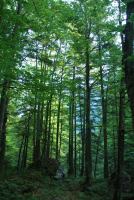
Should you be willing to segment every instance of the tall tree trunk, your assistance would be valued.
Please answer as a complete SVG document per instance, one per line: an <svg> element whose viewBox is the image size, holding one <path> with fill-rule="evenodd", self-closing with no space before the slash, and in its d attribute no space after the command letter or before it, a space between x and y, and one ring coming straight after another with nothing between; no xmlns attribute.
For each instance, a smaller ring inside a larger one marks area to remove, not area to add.
<svg viewBox="0 0 134 200"><path fill-rule="evenodd" d="M69 164L68 175L74 175L74 119L75 103L75 94L74 90L75 78L75 65L73 68L73 88L71 92L70 103L70 114L69 119L70 117L69 122L70 122L69 125L70 126L69 131Z"/></svg>
<svg viewBox="0 0 134 200"><path fill-rule="evenodd" d="M19 171L21 168L21 160L22 148L23 148L25 135L23 133L22 141L21 139L21 144L19 150L18 160L17 165L17 170Z"/></svg>
<svg viewBox="0 0 134 200"><path fill-rule="evenodd" d="M50 156L50 152L51 138L51 113L52 101L52 97L49 101L49 117L48 124L47 137L46 150L46 152L45 159L48 160Z"/></svg>
<svg viewBox="0 0 134 200"><path fill-rule="evenodd" d="M128 95L128 96L130 100L130 104L132 112L133 126L134 128L134 21L133 17L134 13L134 0L130 0L129 2L128 0L126 4L127 8L126 13L127 17L125 31L125 42L123 50L124 55L125 73L125 79Z"/></svg>
<svg viewBox="0 0 134 200"><path fill-rule="evenodd" d="M69 164L68 175L73 175L74 173L74 153L73 149L74 145L73 128L73 121L74 107L74 103L71 98L70 102L69 111L70 109L69 114L69 158L68 160Z"/></svg>
<svg viewBox="0 0 134 200"><path fill-rule="evenodd" d="M63 120L61 118L60 129L60 134L59 147L59 156L60 158L62 144L62 134L63 124Z"/></svg>
<svg viewBox="0 0 134 200"><path fill-rule="evenodd" d="M120 88L120 93L119 110L119 117L118 134L118 161L117 166L116 179L114 191L113 198L113 200L120 200L122 199L121 195L122 189L122 180L124 164L124 143L125 125L125 83L124 72L124 68L126 63L126 59L125 54L122 59L122 74ZM119 18L119 23L120 27L122 25L121 16L121 4L120 0L118 0ZM125 46L123 38L123 34L121 32L120 36L121 38L122 52L126 51L125 50Z"/></svg>
<svg viewBox="0 0 134 200"><path fill-rule="evenodd" d="M7 117L8 101L8 92L10 84L11 83L7 80L4 80L3 86L1 94L0 107L0 167L1 173L4 168L5 151L6 141L6 127Z"/></svg>
<svg viewBox="0 0 134 200"><path fill-rule="evenodd" d="M115 171L117 167L117 161L116 154L117 156L116 149L117 149L116 146L116 140L114 126L113 129L112 133L113 147L113 156L114 166L114 170L112 171Z"/></svg>
<svg viewBox="0 0 134 200"><path fill-rule="evenodd" d="M92 177L92 161L91 144L91 126L90 111L91 107L90 102L90 98L91 90L89 80L90 82L90 71L89 54L89 45L87 40L86 57L86 97L85 101L86 107L85 113L86 119L86 125L85 142L85 174L86 178L85 181L86 185L91 185Z"/></svg>
<svg viewBox="0 0 134 200"><path fill-rule="evenodd" d="M60 116L61 102L61 91L60 93L58 105L58 109L57 118L57 125L56 138L56 158L58 161L59 157L59 135L60 121Z"/></svg>
<svg viewBox="0 0 134 200"><path fill-rule="evenodd" d="M29 112L27 122L25 119L25 126L22 140L19 152L18 160L17 169L20 170L25 170L27 163L27 161L28 147L30 132L30 122L31 116Z"/></svg>
<svg viewBox="0 0 134 200"><path fill-rule="evenodd" d="M115 113L115 124L113 126L112 141L113 139L113 153L114 167L113 171L115 171L117 168L117 155L116 157L117 153L117 141L116 143L117 139L116 141L117 136L118 124L119 117L118 116L118 106L119 108L118 104L119 106L118 100L118 96L117 94L118 90L117 92L116 77L116 65L114 68L114 100L115 104L113 105L113 109Z"/></svg>
<svg viewBox="0 0 134 200"><path fill-rule="evenodd" d="M103 130L104 144L104 178L108 178L109 174L108 163L108 154L107 139L107 96L106 98L104 87L103 72L102 64L100 64L100 71L101 87L101 93L102 109L102 126ZM101 55L101 50L100 37L99 40L99 53L100 61L102 60Z"/></svg>
<svg viewBox="0 0 134 200"><path fill-rule="evenodd" d="M76 104L75 102L75 106L74 119L74 173L76 178L77 174L77 134L76 130L77 126L76 116L76 112L77 108L76 109Z"/></svg>
<svg viewBox="0 0 134 200"><path fill-rule="evenodd" d="M121 179L123 178L121 178L123 173L124 159L124 142L125 126L124 117L125 113L124 115L125 109L124 107L125 103L125 92L124 83L124 79L122 79L121 84L120 98L119 111L119 120L118 137L118 161L117 166L116 181L114 191L113 200L121 200L122 184Z"/></svg>
<svg viewBox="0 0 134 200"><path fill-rule="evenodd" d="M57 124L56 139L56 158L58 161L59 157L59 137L60 123L60 119L61 109L61 105L62 91L62 87L63 73L63 66L62 68L62 72L60 84L61 84L59 95L58 109L57 114Z"/></svg>
<svg viewBox="0 0 134 200"><path fill-rule="evenodd" d="M34 143L35 141L34 146L34 161L33 161L36 167L38 167L40 159L41 150L40 148L41 144L39 143L41 143L40 139L41 141L42 127L42 113L43 111L41 107L40 103L38 103L37 108L37 110L35 114L36 119L35 122L35 132L34 141L35 139Z"/></svg>
<svg viewBox="0 0 134 200"><path fill-rule="evenodd" d="M48 128L49 122L48 124L49 120L49 102L48 100L46 106L45 121L45 125L43 126L45 126L44 130L43 139L43 144L42 151L41 160L43 165L44 165L46 158L47 145L48 135Z"/></svg>
<svg viewBox="0 0 134 200"><path fill-rule="evenodd" d="M80 111L79 109L80 117L80 126L81 140L81 145L82 145L81 149L82 147L81 152L81 161L80 172L80 176L83 176L85 171L85 103L83 106L84 106L84 110L82 113L82 107L80 92L80 88L79 91L79 107ZM84 100L85 98L85 93L84 95Z"/></svg>
<svg viewBox="0 0 134 200"><path fill-rule="evenodd" d="M6 139L6 130L7 114L8 104L9 102L8 93L11 83L11 78L7 79L5 76L7 75L5 73L4 80L2 86L1 98L0 103L0 169L2 169L4 166L5 151ZM14 24L13 30L9 37L14 47L14 45L13 41L17 33L19 26L17 22L16 24ZM16 13L19 17L21 10L22 6L22 2L17 2L16 11ZM3 0L1 3L1 7L0 9L3 10L4 2ZM14 68L15 64L15 62L14 61L13 66L9 66L13 68ZM13 52L13 59L15 54ZM2 17L1 15L0 18ZM2 170L0 170L1 171L2 173ZM10 69L11 71L11 68Z"/></svg>
<svg viewBox="0 0 134 200"><path fill-rule="evenodd" d="M97 167L98 161L99 151L100 143L102 132L102 128L100 128L100 131L97 139L96 146L97 144L96 155L95 161L94 174L95 179L96 177Z"/></svg>

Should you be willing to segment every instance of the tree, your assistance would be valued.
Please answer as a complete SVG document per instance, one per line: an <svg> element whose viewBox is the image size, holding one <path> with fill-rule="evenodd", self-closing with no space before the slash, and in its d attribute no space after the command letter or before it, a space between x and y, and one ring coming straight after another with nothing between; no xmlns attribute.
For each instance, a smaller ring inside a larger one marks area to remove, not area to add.
<svg viewBox="0 0 134 200"><path fill-rule="evenodd" d="M130 100L130 104L132 112L133 126L134 124L134 92L133 94L134 88L133 80L134 78L134 57L133 59L134 53L134 47L133 43L134 39L134 21L133 17L134 9L134 1L132 0L126 2L126 15L127 15L125 31L125 40L123 52L124 54L125 74L125 79L127 88L128 96Z"/></svg>

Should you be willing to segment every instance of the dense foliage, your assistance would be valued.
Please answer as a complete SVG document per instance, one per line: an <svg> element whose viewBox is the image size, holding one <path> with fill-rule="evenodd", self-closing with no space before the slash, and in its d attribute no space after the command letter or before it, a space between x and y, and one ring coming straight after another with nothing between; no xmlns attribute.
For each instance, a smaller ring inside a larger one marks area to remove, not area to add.
<svg viewBox="0 0 134 200"><path fill-rule="evenodd" d="M1 179L9 176L13 173L17 173L22 174L28 170L33 168L40 176L40 182L46 174L53 176L60 165L67 177L71 177L61 190L68 184L76 184L80 178L80 186L83 191L88 191L87 196L76 197L76 199L85 199L93 193L95 187L97 187L98 197L93 196L94 200L101 198L100 190L101 186L100 181L104 187L104 198L116 200L134 198L134 133L134 82L134 0L123 1L101 0L97 1L91 0L72 0L68 1L56 0L0 0L0 7L0 121L0 175ZM24 184L25 177L16 177L17 175L13 178L15 188L18 187L17 191L18 199L23 198L22 189L18 184L18 178ZM12 189L12 182L9 178L0 187L8 195L0 199L9 199L10 195L10 184ZM107 186L111 188L109 197L107 195ZM28 182L31 191L35 187ZM44 180L40 187L49 180ZM44 176L44 171L47 165L47 171ZM31 193L29 199L34 199ZM5 189L7 183L9 190ZM72 199L72 197L67 197L64 199ZM34 173L30 177L34 177ZM93 191L89 191L92 187ZM77 179L70 179L73 177Z"/></svg>

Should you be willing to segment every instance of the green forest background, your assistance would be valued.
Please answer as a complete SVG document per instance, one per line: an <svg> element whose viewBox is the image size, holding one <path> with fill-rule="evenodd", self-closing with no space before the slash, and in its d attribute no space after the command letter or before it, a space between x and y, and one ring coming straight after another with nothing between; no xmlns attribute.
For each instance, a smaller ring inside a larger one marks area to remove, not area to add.
<svg viewBox="0 0 134 200"><path fill-rule="evenodd" d="M34 200L51 199L56 200L95 199L130 200L134 199L134 0L118 0L114 1L110 0L78 0L72 1L50 0L1 0L0 3L0 180L0 199L25 199ZM51 180L59 167L61 167L66 179L61 182L49 183L48 174ZM39 181L42 185L38 188L47 187L46 191L33 193ZM63 192L65 188L70 188L76 192L79 196L75 194L69 194ZM23 186L29 192L20 193ZM61 196L57 197L50 196L56 194ZM32 177L29 182L28 176Z"/></svg>

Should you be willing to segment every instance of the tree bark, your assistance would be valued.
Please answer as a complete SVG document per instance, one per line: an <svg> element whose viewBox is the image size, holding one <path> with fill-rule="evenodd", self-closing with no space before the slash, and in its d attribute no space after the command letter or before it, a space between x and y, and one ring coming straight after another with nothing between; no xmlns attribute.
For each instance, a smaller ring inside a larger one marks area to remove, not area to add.
<svg viewBox="0 0 134 200"><path fill-rule="evenodd" d="M69 123L70 121L69 126L70 126L69 131L69 164L68 175L72 176L73 174L74 176L74 121L75 105L75 93L74 89L75 85L75 65L73 68L73 87L71 91L70 104L69 108L70 107L69 111L70 109Z"/></svg>
<svg viewBox="0 0 134 200"><path fill-rule="evenodd" d="M120 92L119 109L119 117L118 134L118 159L116 175L115 187L114 189L113 200L120 200L122 199L121 195L122 191L122 179L123 175L124 161L124 144L125 126L125 80L124 69L126 61L126 59L125 55L123 55L122 60L122 74L120 86ZM118 1L119 17L119 25L122 25L121 16L121 7L120 0ZM125 50L125 46L123 38L123 34L121 33L120 35L122 48L122 52L126 51Z"/></svg>
<svg viewBox="0 0 134 200"><path fill-rule="evenodd" d="M102 110L102 127L103 131L104 145L104 178L108 178L109 174L108 161L108 149L107 145L108 147L107 142L107 96L106 98L104 87L103 72L102 64L100 64L100 71L101 87L101 94ZM101 48L100 37L99 40L99 55L100 61L102 60L101 55Z"/></svg>
<svg viewBox="0 0 134 200"><path fill-rule="evenodd" d="M98 162L99 150L101 137L102 132L102 128L100 128L100 131L97 139L96 146L97 144L96 154L95 163L94 172L94 176L96 179L97 166Z"/></svg>
<svg viewBox="0 0 134 200"><path fill-rule="evenodd" d="M76 109L76 104L75 102L75 106L74 117L74 173L76 178L77 174L77 134L76 130L77 126L76 116L76 112L77 108Z"/></svg>
<svg viewBox="0 0 134 200"><path fill-rule="evenodd" d="M59 136L60 122L61 109L61 105L62 91L62 87L63 73L63 69L62 67L62 72L60 84L61 84L61 86L59 94L58 110L57 113L57 124L56 139L56 158L58 161L59 157Z"/></svg>
<svg viewBox="0 0 134 200"><path fill-rule="evenodd" d="M125 108L124 109L125 101L125 94L124 83L124 79L122 79L121 84L120 98L119 111L119 120L118 137L118 161L117 165L116 180L114 191L113 200L121 200L122 184L121 180L123 172L124 160L124 142L125 126L124 116Z"/></svg>
<svg viewBox="0 0 134 200"><path fill-rule="evenodd" d="M81 152L81 161L80 172L80 176L84 176L85 168L85 106L84 101L83 104L84 104L83 107L84 111L82 113L82 105L80 93L80 88L79 91L79 107L80 111L79 109L80 119L80 127L81 141L81 145L82 145L81 149L82 147ZM84 100L85 98L85 92L84 94Z"/></svg>
<svg viewBox="0 0 134 200"><path fill-rule="evenodd" d="M132 15L134 15L134 0L130 0L132 1L127 1L126 6L127 6L126 13L127 17L125 31L125 41L123 50L124 54L124 58L125 72L125 79L128 95L130 102L131 111L132 111L133 126L134 128L134 19L132 19Z"/></svg>
<svg viewBox="0 0 134 200"><path fill-rule="evenodd" d="M8 96L8 92L10 84L11 83L7 80L4 80L3 86L1 94L0 107L0 166L1 172L4 168L4 164L5 154L6 138L6 129L7 115L8 103L9 99Z"/></svg>
<svg viewBox="0 0 134 200"><path fill-rule="evenodd" d="M92 177L92 161L91 144L91 126L90 111L91 107L90 102L90 98L91 90L89 80L90 82L90 71L89 54L89 45L87 40L86 57L86 97L85 101L86 107L85 113L86 119L86 125L85 142L85 175L86 177L85 182L87 186L90 186L91 185Z"/></svg>

